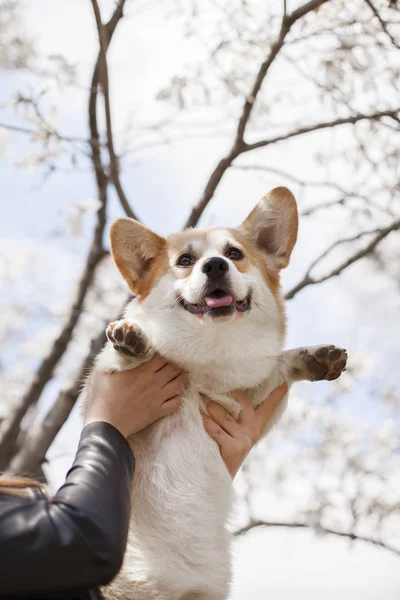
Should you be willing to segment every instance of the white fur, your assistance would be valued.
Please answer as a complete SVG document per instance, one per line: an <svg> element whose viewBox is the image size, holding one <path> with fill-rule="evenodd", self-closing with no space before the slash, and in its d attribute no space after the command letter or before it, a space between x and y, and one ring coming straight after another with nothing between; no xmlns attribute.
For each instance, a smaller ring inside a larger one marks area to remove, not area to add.
<svg viewBox="0 0 400 600"><path fill-rule="evenodd" d="M136 458L136 469L132 497L132 520L128 548L122 573L106 592L109 598L144 600L182 600L186 598L222 600L228 597L231 577L229 542L226 524L232 504L232 483L216 444L205 432L200 413L202 405L200 391L217 400L235 414L238 406L228 393L235 388L247 389L255 405L259 404L274 388L288 378L289 365L280 356L282 348L278 329L280 315L276 299L255 266L242 275L230 260L231 284L235 299L243 299L252 289L252 307L249 312L221 320L207 316L200 318L184 310L176 300L180 294L193 303L200 301L205 279L200 266L208 256L219 256L230 233L217 230L206 248L200 248L202 255L189 277L177 280L171 269L161 278L144 301L133 300L126 309L125 318L142 328L147 335L152 347L168 359L183 367L190 375L190 385L183 397L181 410L134 437L131 444ZM101 370L133 368L139 362L117 353L109 342L95 364Z"/></svg>

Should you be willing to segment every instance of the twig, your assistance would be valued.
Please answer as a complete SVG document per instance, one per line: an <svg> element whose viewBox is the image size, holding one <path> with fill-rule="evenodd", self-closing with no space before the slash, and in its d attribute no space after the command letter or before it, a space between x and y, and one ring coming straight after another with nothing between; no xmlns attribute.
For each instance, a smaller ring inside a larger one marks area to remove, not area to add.
<svg viewBox="0 0 400 600"><path fill-rule="evenodd" d="M373 203L369 197L350 191L346 190L337 184L330 181L319 180L321 181L304 180L294 176L287 172L273 167L269 167L265 165L236 165L234 164L230 167L237 170L249 170L260 171L270 173L286 179L302 187L317 188L329 188L337 191L342 195L338 198L316 204L299 212L300 216L309 216L320 210L334 207L340 205L344 205L346 201L353 200L362 201L376 209L381 210L387 215L387 210Z"/></svg>
<svg viewBox="0 0 400 600"><path fill-rule="evenodd" d="M325 258L336 248L345 244L357 241L363 237L371 235L381 233L381 228L377 228L367 231L362 231L355 235L346 238L342 238L334 242L317 258L311 263L305 275L306 278L310 276L312 270Z"/></svg>
<svg viewBox="0 0 400 600"><path fill-rule="evenodd" d="M135 154L144 150L151 148L156 148L161 146L170 145L184 141L202 139L206 139L218 137L224 137L229 136L227 132L211 131L207 133L188 133L184 135L177 136L160 140L156 140L144 142L126 150L124 153L124 156Z"/></svg>
<svg viewBox="0 0 400 600"><path fill-rule="evenodd" d="M291 299L301 290L308 286L320 283L339 275L354 263L370 254L378 245L381 241L387 237L391 232L400 230L400 218L386 228L382 228L366 247L356 252L325 275L317 278L311 277L310 272L313 267L320 262L327 253L327 250L318 258L308 270L303 279L288 292L285 296L287 300ZM352 239L359 239L361 234ZM335 245L339 245L337 241Z"/></svg>
<svg viewBox="0 0 400 600"><path fill-rule="evenodd" d="M251 144L247 144L244 151L247 152L258 148L265 147L269 145L305 134L346 124L354 124L363 120L379 120L385 117L390 117L395 119L400 112L400 107L394 110L380 111L369 115L360 113L352 116L337 119L299 128L285 134L256 142Z"/></svg>
<svg viewBox="0 0 400 600"><path fill-rule="evenodd" d="M70 142L91 143L94 141L90 140L77 136L68 136L60 133L47 127L46 132L47 137L54 137L62 141ZM16 125L0 122L0 128L6 129L12 131L29 135L36 135L40 132L37 129Z"/></svg>
<svg viewBox="0 0 400 600"><path fill-rule="evenodd" d="M398 49L400 49L400 46L389 31L386 23L382 18L379 12L372 2L372 0L365 0L367 4L371 9L373 13L378 20L384 32L390 40L394 46Z"/></svg>
<svg viewBox="0 0 400 600"><path fill-rule="evenodd" d="M400 556L400 549L397 548L380 540L366 536L360 535L353 532L346 532L329 528L319 525L315 527L306 523L300 522L277 522L256 520L258 521L252 521L247 525L238 530L233 534L237 537L240 536L258 527L276 527L296 529L311 529L318 533L334 535L355 541L359 541L374 545Z"/></svg>
<svg viewBox="0 0 400 600"><path fill-rule="evenodd" d="M130 206L121 184L119 174L119 166L118 159L115 152L113 138L111 114L109 91L109 83L107 61L106 53L108 45L107 38L107 31L101 20L100 12L97 0L92 0L93 9L95 16L100 46L100 59L99 63L100 79L103 91L105 111L107 135L107 145L110 157L111 179L123 208L128 217L138 219ZM125 0L119 0L119 6L122 11Z"/></svg>

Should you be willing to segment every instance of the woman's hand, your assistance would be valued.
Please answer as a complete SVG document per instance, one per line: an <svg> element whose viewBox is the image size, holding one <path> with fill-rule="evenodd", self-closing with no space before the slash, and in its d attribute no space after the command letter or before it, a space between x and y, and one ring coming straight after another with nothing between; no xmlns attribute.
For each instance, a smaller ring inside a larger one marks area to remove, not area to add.
<svg viewBox="0 0 400 600"><path fill-rule="evenodd" d="M180 368L169 363L159 355L155 355L151 360L134 369L110 374L99 372L94 372L89 383L88 402L85 424L97 421L107 422L113 425L126 437L134 434L165 416L175 412L179 407L181 394L186 385L186 377Z"/></svg>
<svg viewBox="0 0 400 600"><path fill-rule="evenodd" d="M272 417L288 390L287 384L283 383L279 388L275 389L265 401L254 410L250 401L244 393L238 391L233 394L236 400L240 402L243 407L237 421L221 406L217 402L207 401L206 406L209 416L203 415L205 429L212 439L216 441L220 449L222 458L232 478L235 476L245 458L253 446L260 438L268 422Z"/></svg>

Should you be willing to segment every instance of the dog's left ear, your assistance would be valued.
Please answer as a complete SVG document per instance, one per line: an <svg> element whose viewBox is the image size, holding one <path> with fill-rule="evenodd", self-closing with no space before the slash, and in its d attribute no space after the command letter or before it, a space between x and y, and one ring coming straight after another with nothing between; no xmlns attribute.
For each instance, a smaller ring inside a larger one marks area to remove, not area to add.
<svg viewBox="0 0 400 600"><path fill-rule="evenodd" d="M298 227L298 215L296 201L290 190L284 187L276 187L266 194L241 225L239 229L254 240L257 246L269 256L275 268L280 269L284 268L288 265L291 253L296 242Z"/></svg>

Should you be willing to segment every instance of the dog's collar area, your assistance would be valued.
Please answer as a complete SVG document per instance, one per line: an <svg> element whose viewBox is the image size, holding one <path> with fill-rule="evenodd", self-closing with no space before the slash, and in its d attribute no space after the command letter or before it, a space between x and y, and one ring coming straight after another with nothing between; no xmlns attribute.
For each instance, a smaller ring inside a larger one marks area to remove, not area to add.
<svg viewBox="0 0 400 600"><path fill-rule="evenodd" d="M251 292L243 299L235 302L230 294L221 295L220 290L218 293L205 297L199 304L191 303L181 296L179 299L179 303L184 309L193 314L208 314L212 316L225 316L234 312L234 311L243 312L250 310L251 306ZM222 302L214 304L209 301L213 298Z"/></svg>

